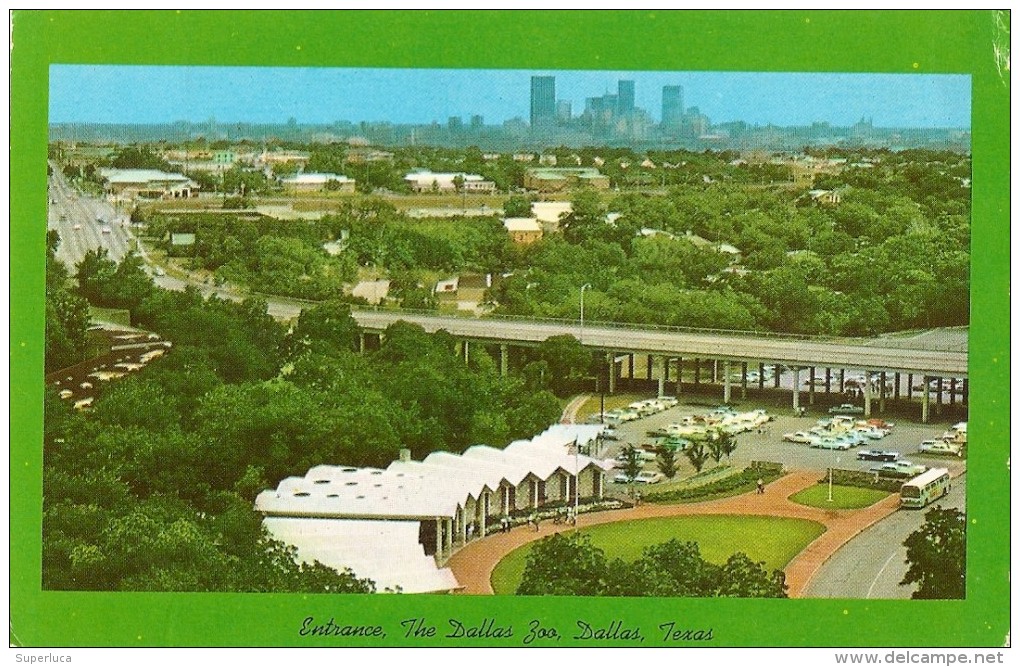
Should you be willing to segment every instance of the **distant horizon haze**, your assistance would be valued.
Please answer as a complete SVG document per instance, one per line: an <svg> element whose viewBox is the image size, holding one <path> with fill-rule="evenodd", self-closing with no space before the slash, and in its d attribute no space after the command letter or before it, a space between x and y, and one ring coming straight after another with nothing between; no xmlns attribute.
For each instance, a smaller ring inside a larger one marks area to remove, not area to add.
<svg viewBox="0 0 1020 667"><path fill-rule="evenodd" d="M466 125L473 116L482 116L487 127L518 117L528 123L532 76L555 76L555 99L570 102L574 118L583 112L586 99L616 93L619 80L634 80L634 105L659 123L663 86L682 86L684 110L695 107L715 124L743 121L751 125L806 126L819 121L841 128L869 118L876 128L971 128L970 75L829 73L423 69L101 65L51 65L50 74L49 124L83 123L138 125L206 122L268 124L329 124L342 121L410 125L445 124L450 117L461 117Z"/></svg>

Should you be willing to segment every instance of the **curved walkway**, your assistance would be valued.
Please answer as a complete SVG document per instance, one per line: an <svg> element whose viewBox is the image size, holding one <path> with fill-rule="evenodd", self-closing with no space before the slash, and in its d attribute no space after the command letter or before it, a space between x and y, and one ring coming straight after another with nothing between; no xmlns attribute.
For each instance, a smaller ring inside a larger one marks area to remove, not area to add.
<svg viewBox="0 0 1020 667"><path fill-rule="evenodd" d="M577 525L581 528L607 523L659 517L709 515L758 515L805 519L823 524L827 529L789 562L785 570L789 597L800 597L810 580L829 557L858 533L894 512L898 506L898 496L894 494L869 507L857 510L828 510L796 504L788 499L792 494L817 483L822 473L815 471L794 471L770 484L763 495L752 492L742 495L698 503L664 505L646 504L637 507L579 515ZM470 543L454 554L447 563L461 585L463 594L493 594L490 579L493 570L500 560L516 548L554 533L571 531L573 527L546 522L537 533L526 526L517 527L509 533L498 533Z"/></svg>
<svg viewBox="0 0 1020 667"><path fill-rule="evenodd" d="M565 407L562 414L561 421L562 424L572 424L576 422L577 413L583 405L587 402L590 397L588 394L582 394L577 396L570 401Z"/></svg>

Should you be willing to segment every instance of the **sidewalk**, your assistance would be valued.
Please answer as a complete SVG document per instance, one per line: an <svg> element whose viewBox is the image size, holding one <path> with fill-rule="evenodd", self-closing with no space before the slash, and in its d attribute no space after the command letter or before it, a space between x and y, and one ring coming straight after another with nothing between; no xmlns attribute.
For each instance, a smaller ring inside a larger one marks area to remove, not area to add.
<svg viewBox="0 0 1020 667"><path fill-rule="evenodd" d="M870 507L857 510L829 510L799 505L788 500L789 496L817 483L821 473L815 471L793 471L769 485L763 495L752 492L743 495L698 503L667 505L644 504L637 507L579 515L577 523L579 528L620 521L671 516L720 515L758 515L805 519L823 524L827 529L790 562L785 569L790 598L800 597L811 578L831 555L858 533L895 511L898 506L898 497L894 494ZM546 524L536 533L526 526L517 527L509 533L499 533L470 543L454 554L447 563L462 586L462 594L493 594L490 582L492 571L501 559L520 546L552 534L573 530L572 526Z"/></svg>

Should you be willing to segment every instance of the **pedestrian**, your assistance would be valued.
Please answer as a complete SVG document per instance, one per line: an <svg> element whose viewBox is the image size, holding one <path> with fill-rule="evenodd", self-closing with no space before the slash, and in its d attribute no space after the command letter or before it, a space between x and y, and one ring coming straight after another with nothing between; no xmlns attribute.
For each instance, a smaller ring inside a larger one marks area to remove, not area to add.
<svg viewBox="0 0 1020 667"><path fill-rule="evenodd" d="M760 494L764 494L765 490L765 484L763 479L759 478L757 481L757 493Z"/></svg>
<svg viewBox="0 0 1020 667"><path fill-rule="evenodd" d="M467 528L467 538L469 541L473 538L474 530L474 523L470 523Z"/></svg>
<svg viewBox="0 0 1020 667"><path fill-rule="evenodd" d="M636 490L635 495L635 507L639 506L641 501L641 492Z"/></svg>
<svg viewBox="0 0 1020 667"><path fill-rule="evenodd" d="M538 530L538 526L536 514L533 512L529 514L528 521L529 528L530 526L534 532Z"/></svg>

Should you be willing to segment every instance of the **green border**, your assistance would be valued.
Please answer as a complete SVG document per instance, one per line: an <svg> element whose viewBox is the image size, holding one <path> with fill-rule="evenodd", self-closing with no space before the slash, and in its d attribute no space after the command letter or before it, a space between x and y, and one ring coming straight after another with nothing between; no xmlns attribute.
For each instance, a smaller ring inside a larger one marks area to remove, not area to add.
<svg viewBox="0 0 1020 667"><path fill-rule="evenodd" d="M1001 646L1009 629L1009 134L1009 81L1000 77L993 58L996 29L996 14L985 10L952 12L908 11L827 12L667 11L641 12L120 12L18 11L13 13L11 89L11 435L10 464L12 640L24 646L359 646L341 639L304 640L296 634L304 617L388 626L387 639L360 643L367 646L518 646L531 618L556 625L570 636L579 607L577 599L480 598L435 596L316 596L196 594L94 594L40 592L41 459L45 181L48 64L93 63L513 68L560 69L968 73L973 82L973 244L973 327L970 336L974 448L969 457L968 597L965 601L938 602L835 600L774 601L585 599L581 615L594 624L619 620L643 626L647 646L661 645L654 627L670 619L685 627L714 629L712 646ZM405 640L398 631L400 619L424 616L443 631L450 616L477 623L490 616L515 627L513 640Z"/></svg>

